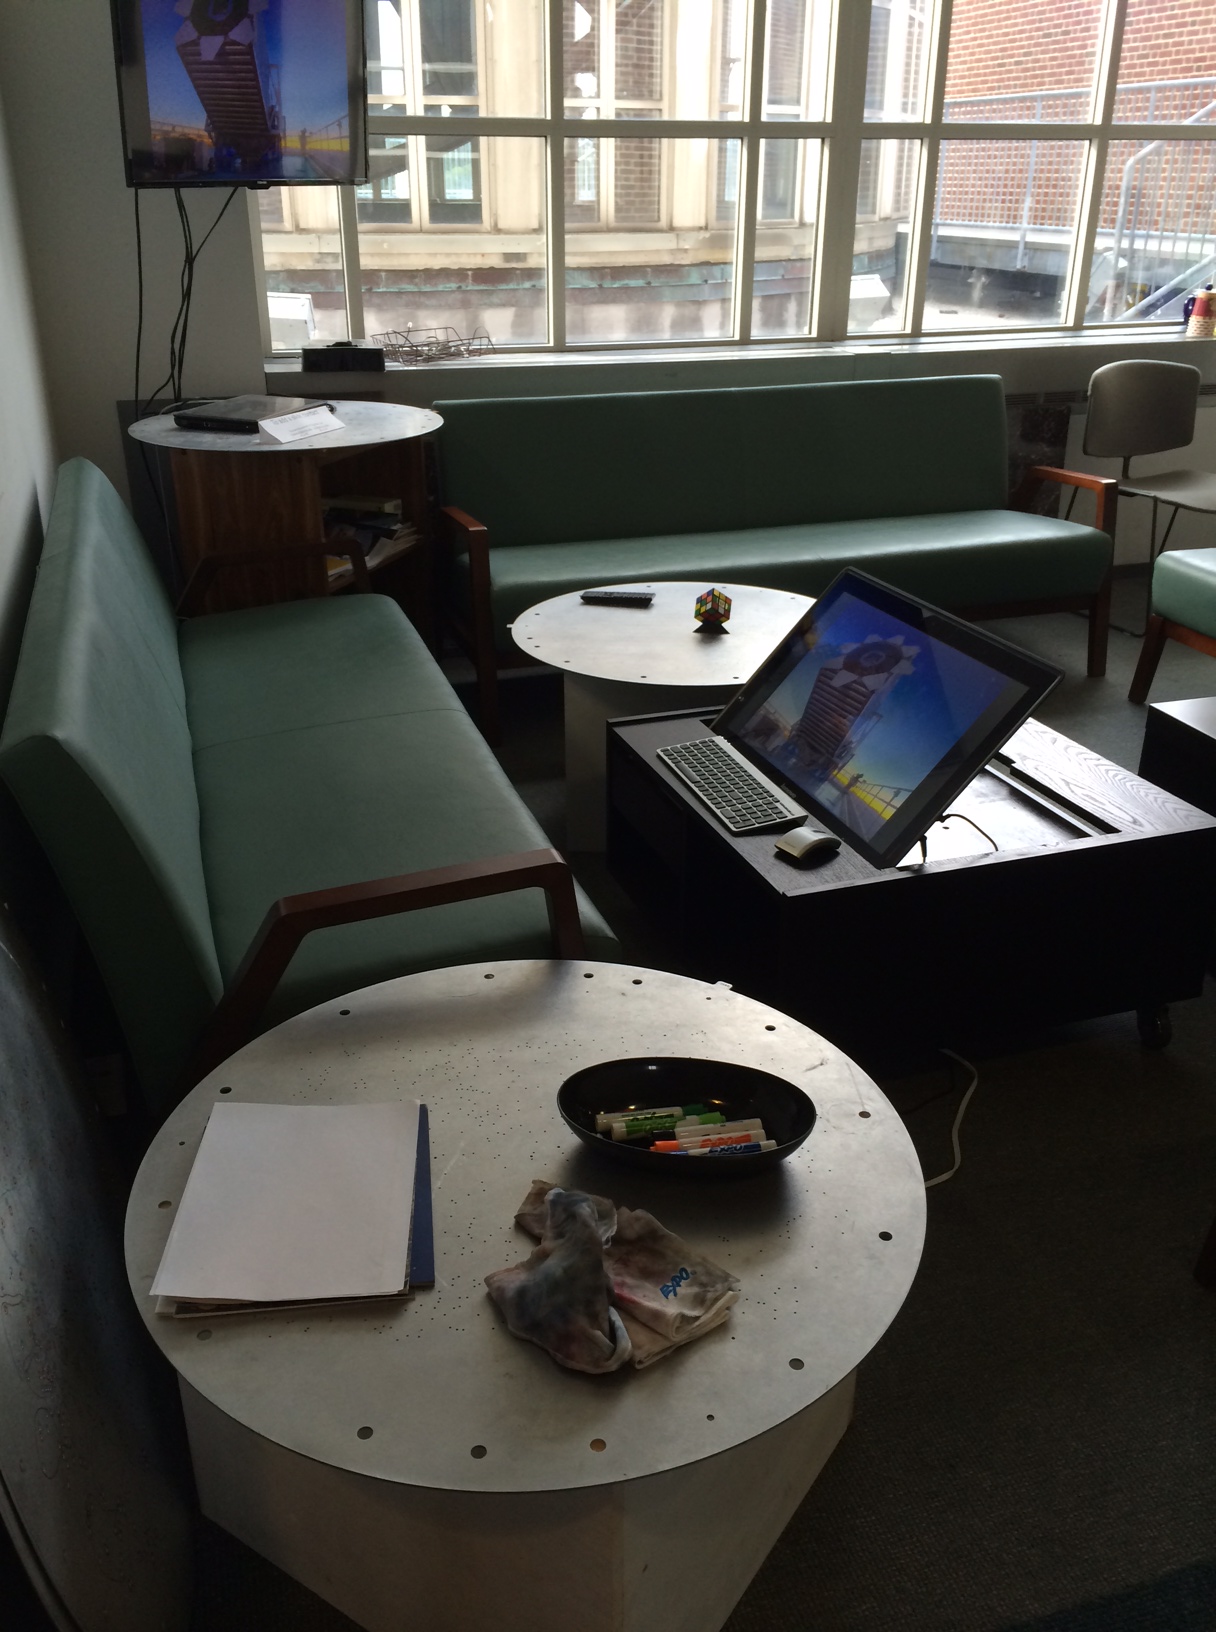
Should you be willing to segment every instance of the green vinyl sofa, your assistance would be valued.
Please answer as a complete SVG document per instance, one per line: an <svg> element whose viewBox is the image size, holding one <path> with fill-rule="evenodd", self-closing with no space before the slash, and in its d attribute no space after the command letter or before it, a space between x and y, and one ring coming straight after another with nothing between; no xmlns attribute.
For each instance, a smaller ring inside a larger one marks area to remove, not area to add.
<svg viewBox="0 0 1216 1632"><path fill-rule="evenodd" d="M157 1112L261 1027L368 983L426 968L512 957L612 953L613 938L523 805L420 638L395 604L377 594L303 601L179 621L128 511L100 470L79 458L61 467L0 745L0 771L60 880L106 983L145 1096Z"/></svg>
<svg viewBox="0 0 1216 1632"><path fill-rule="evenodd" d="M971 618L1080 609L1090 616L1089 674L1105 672L1116 482L1037 466L1011 501L1008 495L1006 413L1000 376L970 376L555 398L436 401L444 420L438 439L453 624L478 668L480 720L491 742L497 738L497 663L511 652L510 625L530 604L595 584L661 579L734 581L818 595L847 564ZM1024 509L1048 481L1092 489L1096 499L1095 527L1084 526Z"/></svg>

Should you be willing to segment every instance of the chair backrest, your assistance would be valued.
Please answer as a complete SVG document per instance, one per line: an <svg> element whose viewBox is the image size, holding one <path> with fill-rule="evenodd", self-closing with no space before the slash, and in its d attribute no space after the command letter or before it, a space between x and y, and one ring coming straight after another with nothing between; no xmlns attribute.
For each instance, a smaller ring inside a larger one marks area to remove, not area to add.
<svg viewBox="0 0 1216 1632"><path fill-rule="evenodd" d="M1193 440L1201 372L1192 365L1150 360L1125 360L1106 365L1096 370L1089 381L1087 414L1083 445L1086 455L1127 459L1135 455L1166 451L1185 446Z"/></svg>
<svg viewBox="0 0 1216 1632"><path fill-rule="evenodd" d="M121 1253L121 1192L106 1158L97 1117L81 1095L61 1029L45 1002L28 951L0 915L0 1517L54 1626L74 1632L183 1632L189 1619L191 1531L186 1453L172 1377L157 1361L132 1301ZM0 1601L0 1625L13 1627Z"/></svg>
<svg viewBox="0 0 1216 1632"><path fill-rule="evenodd" d="M0 770L54 869L87 939L115 1007L145 1091L151 1101L162 1100L222 990L203 875L197 798L173 610L132 519L104 475L79 458L61 468L0 745Z"/></svg>
<svg viewBox="0 0 1216 1632"><path fill-rule="evenodd" d="M1000 376L970 376L634 394L441 402L434 404L445 420L439 439L445 502L462 508L489 527L492 545L545 544L997 508L1007 501L1006 417Z"/></svg>

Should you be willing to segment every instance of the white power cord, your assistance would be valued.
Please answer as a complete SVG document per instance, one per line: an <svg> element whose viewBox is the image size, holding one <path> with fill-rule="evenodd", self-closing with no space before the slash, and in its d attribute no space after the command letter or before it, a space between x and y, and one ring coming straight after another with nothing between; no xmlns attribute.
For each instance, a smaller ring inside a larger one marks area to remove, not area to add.
<svg viewBox="0 0 1216 1632"><path fill-rule="evenodd" d="M962 1163L962 1156L959 1136L963 1119L969 1103L978 1085L978 1070L974 1065L950 1049L942 1048L941 1052L960 1064L971 1073L971 1081L960 1102L951 1131L951 1139L954 1156L954 1165L948 1170L925 1182L926 1190L947 1181L959 1171Z"/></svg>

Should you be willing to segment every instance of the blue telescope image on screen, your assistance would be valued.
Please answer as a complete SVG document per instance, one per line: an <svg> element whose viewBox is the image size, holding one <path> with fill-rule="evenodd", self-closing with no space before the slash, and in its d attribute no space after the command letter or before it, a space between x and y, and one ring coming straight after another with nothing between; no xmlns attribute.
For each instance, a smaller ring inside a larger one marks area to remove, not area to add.
<svg viewBox="0 0 1216 1632"><path fill-rule="evenodd" d="M115 27L129 184L139 186L335 183L366 178L363 30L360 0L114 0Z"/></svg>

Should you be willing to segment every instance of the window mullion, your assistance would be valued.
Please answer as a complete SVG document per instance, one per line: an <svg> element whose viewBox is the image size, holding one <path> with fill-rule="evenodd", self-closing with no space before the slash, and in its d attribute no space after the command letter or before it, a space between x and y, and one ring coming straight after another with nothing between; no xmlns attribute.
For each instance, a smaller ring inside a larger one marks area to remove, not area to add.
<svg viewBox="0 0 1216 1632"><path fill-rule="evenodd" d="M337 188L341 255L349 339L355 340L365 339L365 331L362 283L358 236L357 202L354 185L342 185Z"/></svg>
<svg viewBox="0 0 1216 1632"><path fill-rule="evenodd" d="M856 231L857 195L862 140L869 39L869 7L854 0L837 0L830 71L831 133L823 152L823 173L813 306L812 333L820 339L841 339L847 334L850 292Z"/></svg>
<svg viewBox="0 0 1216 1632"><path fill-rule="evenodd" d="M909 236L908 263L905 275L906 302L905 313L909 333L921 335L937 199L946 79L953 0L939 0L929 24L932 29L926 85L926 129L919 158L916 206Z"/></svg>
<svg viewBox="0 0 1216 1632"><path fill-rule="evenodd" d="M746 114L741 138L742 144L736 217L733 304L733 332L739 341L749 341L751 337L756 232L760 201L761 124L764 110L764 68L767 25L767 0L752 0L749 19L748 68L744 95Z"/></svg>
<svg viewBox="0 0 1216 1632"><path fill-rule="evenodd" d="M549 122L549 133L546 139L547 172L546 223L546 278L549 338L550 345L559 351L566 346L565 202L565 138L561 131L564 108L563 53L562 47L563 0L546 0L546 67L548 80L545 99Z"/></svg>
<svg viewBox="0 0 1216 1632"><path fill-rule="evenodd" d="M1086 169L1075 231L1063 317L1064 323L1073 328L1083 327L1101 211L1108 148L1117 92L1118 66L1128 0L1109 0L1104 16L1096 76L1093 115L1099 128L1089 146Z"/></svg>

